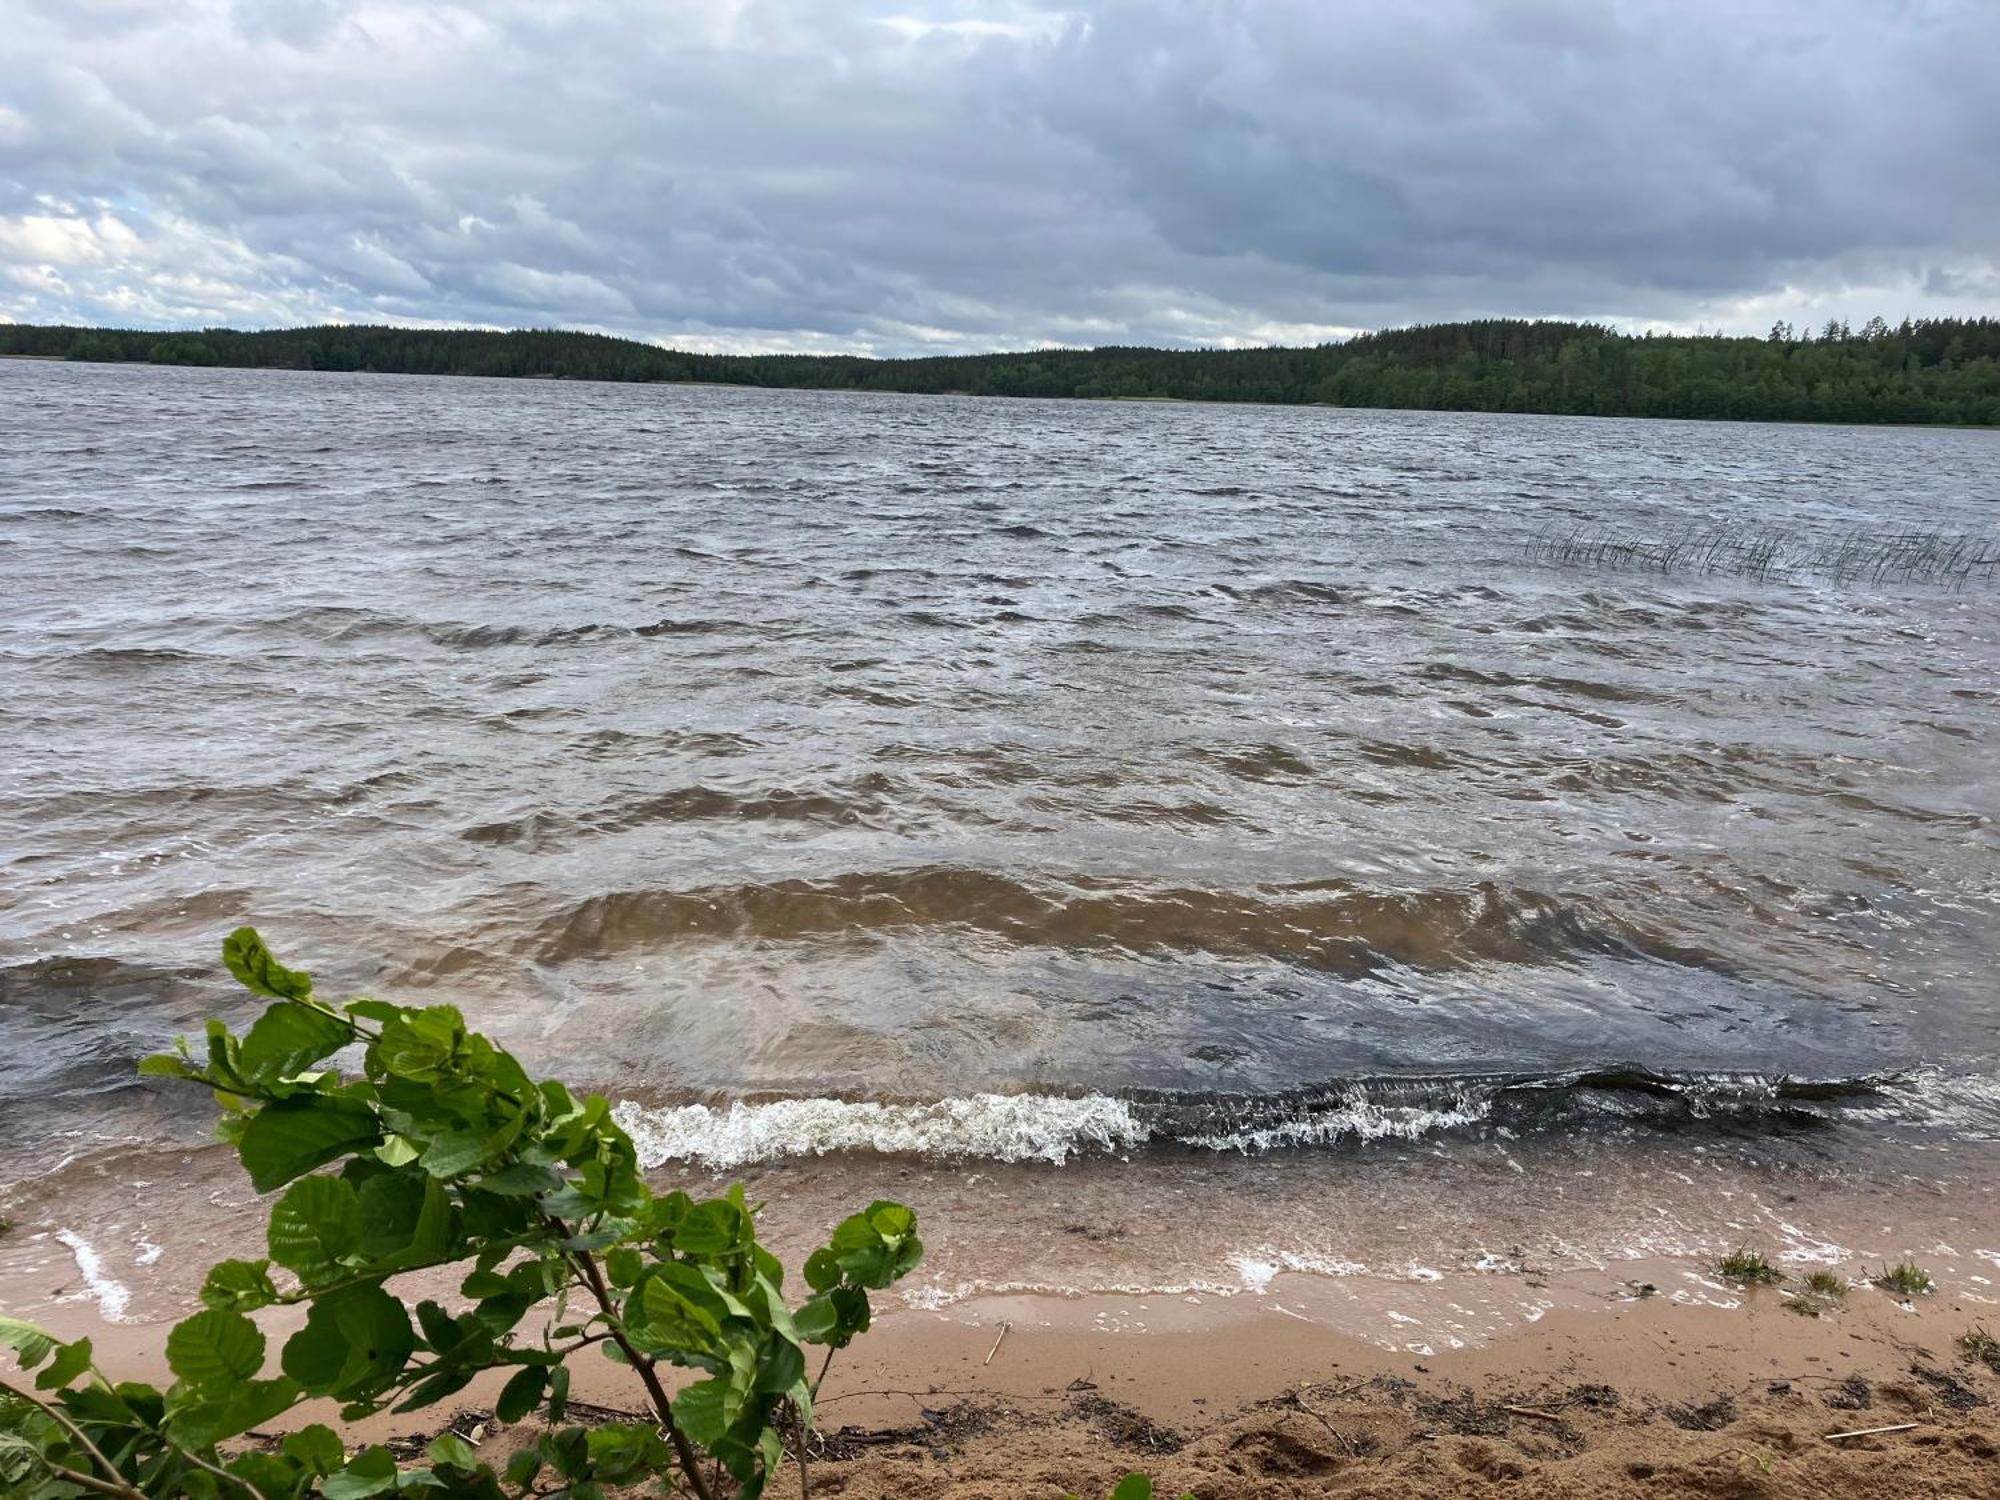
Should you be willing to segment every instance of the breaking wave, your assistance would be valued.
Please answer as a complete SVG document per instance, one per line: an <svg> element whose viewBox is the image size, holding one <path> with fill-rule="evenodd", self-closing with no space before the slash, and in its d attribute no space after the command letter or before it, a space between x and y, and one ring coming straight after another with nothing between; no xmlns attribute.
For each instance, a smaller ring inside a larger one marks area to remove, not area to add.
<svg viewBox="0 0 2000 1500"><path fill-rule="evenodd" d="M1771 1129L1823 1127L1850 1113L1869 1120L1960 1118L1969 1106L1993 1104L1991 1083L1948 1088L1922 1078L1800 1079L1753 1074L1661 1074L1637 1066L1560 1074L1368 1080L1264 1096L979 1094L927 1102L884 1102L821 1097L659 1107L625 1099L613 1109L648 1168L681 1161L723 1171L754 1163L852 1153L1062 1165L1073 1158L1163 1148L1258 1154L1274 1150L1409 1141L1492 1128L1515 1132L1597 1123Z"/></svg>

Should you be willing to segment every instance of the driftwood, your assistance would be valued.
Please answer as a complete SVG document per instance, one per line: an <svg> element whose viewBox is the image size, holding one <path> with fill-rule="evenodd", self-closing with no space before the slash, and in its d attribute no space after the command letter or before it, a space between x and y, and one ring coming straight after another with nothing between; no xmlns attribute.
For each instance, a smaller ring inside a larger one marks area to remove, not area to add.
<svg viewBox="0 0 2000 1500"><path fill-rule="evenodd" d="M1915 1421L1848 1431L1825 1435L1825 1441L1831 1441L1911 1430L1921 1425Z"/></svg>

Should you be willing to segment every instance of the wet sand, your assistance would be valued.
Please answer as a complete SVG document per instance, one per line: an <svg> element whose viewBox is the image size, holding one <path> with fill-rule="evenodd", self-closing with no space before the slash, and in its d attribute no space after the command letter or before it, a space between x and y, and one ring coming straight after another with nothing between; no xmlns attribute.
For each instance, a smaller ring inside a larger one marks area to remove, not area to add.
<svg viewBox="0 0 2000 1500"><path fill-rule="evenodd" d="M1480 1191L1437 1161L1396 1164L1400 1193L1320 1207L1381 1251L1372 1267L1288 1269L1281 1259L1238 1263L1235 1284L1068 1296L1015 1293L883 1297L876 1329L836 1361L822 1397L823 1447L812 1469L817 1494L965 1499L1102 1494L1131 1467L1201 1496L1521 1494L2000 1496L2000 1376L1965 1357L1957 1340L1975 1327L2000 1328L2000 1219L1988 1193L1962 1190L1982 1166L1965 1148L1960 1191L1941 1192L1904 1170L1871 1184L1725 1176L1705 1190L1740 1214L1705 1230L1708 1247L1749 1242L1770 1250L1792 1276L1788 1288L1750 1290L1724 1281L1657 1179L1652 1200L1670 1220L1672 1250L1602 1256L1623 1185L1580 1163L1558 1213L1502 1180ZM194 1306L199 1269L221 1255L255 1253L264 1208L214 1148L148 1160L151 1175L132 1186L130 1156L110 1156L93 1190L87 1165L58 1174L61 1190L9 1199L18 1227L0 1239L0 1309L94 1341L100 1363L115 1376L163 1379L165 1330ZM790 1263L865 1182L930 1207L933 1257L949 1267L978 1233L978 1169L875 1162L756 1174L771 1241ZM1165 1214L1097 1235L1048 1229L1066 1263L1112 1281L1181 1244L1179 1215ZM480 1382L445 1408L358 1424L355 1439L421 1438L449 1423L498 1457L533 1431L495 1425L488 1408L498 1382ZM575 1368L577 1396L612 1416L635 1401L625 1370L588 1358ZM1937 1276L1937 1292L1906 1302L1868 1282L1880 1260L1909 1255ZM1849 1290L1802 1316L1792 1289L1809 1269L1835 1269ZM1535 1229L1534 1240L1475 1256L1470 1226ZM451 1277L404 1277L403 1293L451 1298ZM1043 1170L1043 1194L1062 1200L1071 1175ZM95 1230L93 1240L58 1220L65 1205ZM1828 1435L1888 1425L1900 1430L1829 1442ZM1024 1186L1002 1181L989 1190L1017 1203ZM288 1315L260 1314L276 1344ZM1422 1230L1428 1259L1402 1258ZM330 1409L301 1408L296 1421L331 1419ZM1438 1236L1460 1224L1459 1249Z"/></svg>

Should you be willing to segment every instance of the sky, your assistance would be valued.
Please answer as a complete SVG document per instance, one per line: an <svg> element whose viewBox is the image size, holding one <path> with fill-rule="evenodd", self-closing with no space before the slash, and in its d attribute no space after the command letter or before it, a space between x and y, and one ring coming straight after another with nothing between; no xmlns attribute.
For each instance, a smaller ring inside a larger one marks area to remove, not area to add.
<svg viewBox="0 0 2000 1500"><path fill-rule="evenodd" d="M1626 327L1763 333L1772 323L2000 313L2000 0L1151 0L1058 6L979 0L0 0L0 319L154 327L342 322L590 328L698 350L950 353L1044 345L1317 343L1369 328L1479 316L1591 317Z"/></svg>

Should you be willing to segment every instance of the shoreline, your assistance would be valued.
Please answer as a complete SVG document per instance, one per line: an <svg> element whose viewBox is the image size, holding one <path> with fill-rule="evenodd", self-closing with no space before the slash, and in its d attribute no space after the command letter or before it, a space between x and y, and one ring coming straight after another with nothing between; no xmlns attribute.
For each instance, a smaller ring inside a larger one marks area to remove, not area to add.
<svg viewBox="0 0 2000 1500"><path fill-rule="evenodd" d="M1839 1172L1820 1151L1776 1162L1777 1137L1737 1144L1710 1136L1543 1143L1498 1139L1232 1158L1158 1154L1055 1166L870 1156L785 1161L726 1175L667 1165L649 1176L706 1195L735 1175L766 1208L767 1242L789 1268L854 1203L889 1195L918 1206L931 1254L900 1295L879 1297L876 1326L833 1362L811 1474L818 1495L946 1500L1097 1500L1129 1469L1152 1473L1163 1494L1291 1500L1332 1493L1400 1500L1443 1494L1847 1497L2000 1495L2000 1377L1958 1346L1968 1332L2000 1328L2000 1220L1990 1142L1909 1143ZM0 1238L0 1310L92 1342L112 1377L165 1380L164 1340L215 1259L259 1254L268 1203L256 1196L224 1146L104 1153L0 1196L17 1227ZM499 1377L488 1375L439 1406L342 1425L349 1442L419 1443L450 1427L499 1460L536 1430L493 1422ZM571 1361L578 1420L620 1421L636 1402L626 1369L586 1355ZM1717 1275L1716 1258L1748 1244L1787 1270L1788 1286L1745 1288ZM1217 1262L1203 1245L1247 1244L1279 1223L1318 1232L1312 1255L1284 1249ZM1871 1284L1879 1260L1909 1257L1937 1278L1934 1293L1903 1300ZM996 1288L981 1269L1034 1282L1052 1275L1101 1288L1072 1295ZM398 1277L397 1293L457 1304L457 1274ZM1829 1268L1847 1284L1838 1300L1796 1296L1805 1273ZM300 1314L275 1308L257 1315L275 1350ZM335 1419L332 1402L288 1413L288 1426ZM1122 1278L1155 1285L1149 1292L1101 1290Z"/></svg>
<svg viewBox="0 0 2000 1500"><path fill-rule="evenodd" d="M814 1493L856 1497L917 1495L952 1500L1101 1495L1133 1468L1151 1473L1165 1495L1292 1497L1346 1493L1404 1500L1446 1492L1572 1495L1760 1496L1993 1495L2000 1456L2000 1373L1965 1356L1955 1341L1992 1310L1945 1293L1905 1302L1860 1287L1816 1317L1797 1316L1784 1293L1758 1288L1733 1307L1651 1296L1559 1307L1537 1322L1481 1344L1424 1355L1386 1349L1328 1329L1271 1299L993 1297L936 1312L896 1309L836 1361L822 1394L819 1450L811 1467ZM505 1427L490 1416L498 1379L489 1376L438 1407L347 1424L348 1441L404 1443L455 1429L496 1460L534 1435L533 1423ZM107 1324L92 1317L98 1357L115 1375L162 1375L165 1324ZM637 1405L623 1368L588 1358L572 1361L579 1420L622 1420ZM288 1415L287 1428L332 1415L309 1406Z"/></svg>

